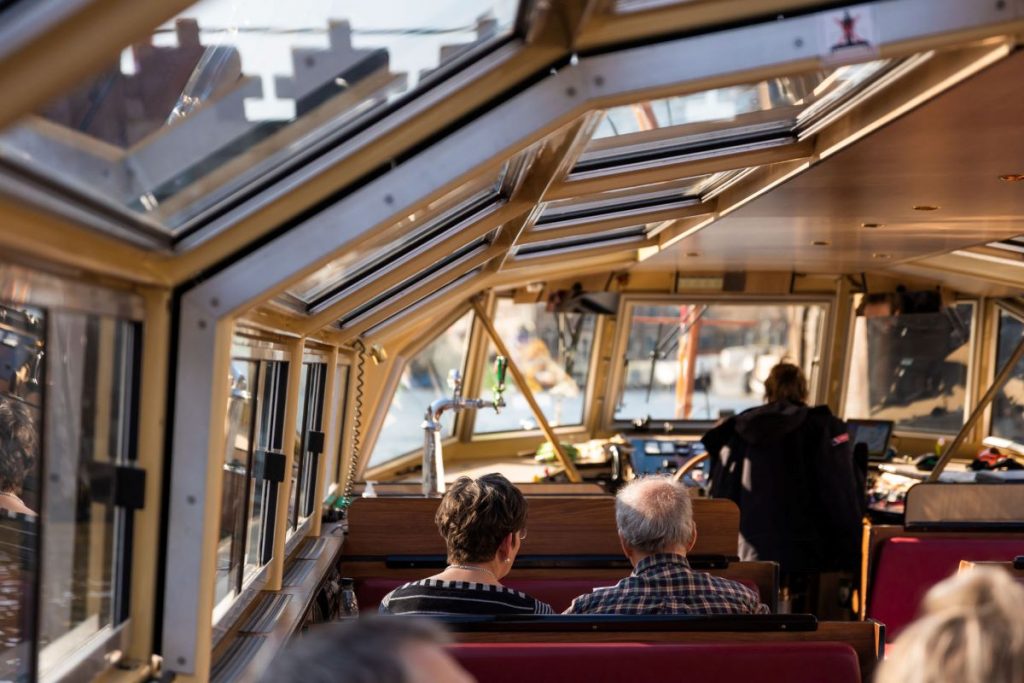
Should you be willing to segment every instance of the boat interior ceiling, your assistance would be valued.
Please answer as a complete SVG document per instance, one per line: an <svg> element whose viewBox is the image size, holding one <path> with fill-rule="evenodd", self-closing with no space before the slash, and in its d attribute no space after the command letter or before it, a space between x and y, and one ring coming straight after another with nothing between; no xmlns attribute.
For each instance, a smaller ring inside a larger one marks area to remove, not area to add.
<svg viewBox="0 0 1024 683"><path fill-rule="evenodd" d="M230 657L281 646L298 626L343 543L325 527L350 506L381 516L368 545L385 536L385 524L427 539L433 495L457 475L503 471L563 530L551 547L577 540L580 510L591 509L604 553L618 553L607 493L635 474L669 472L702 489L711 477L699 436L718 420L760 404L769 370L786 358L805 370L810 399L885 436L875 456L942 454L935 472L894 479L892 503L919 481L1007 474L942 470L952 457L973 456L995 436L1015 466L1024 449L1024 269L1024 0L451 0L287 0L0 0L0 326L13 370L0 389L47 417L31 502L85 515L87 485L49 497L51 482L102 479L102 494L120 501L115 535L83 537L72 523L40 544L75 581L75 615L111 601L101 647L80 647L98 632L74 629L84 662L65 658L58 625L45 623L18 666L42 662L83 681L124 654L146 672L110 678L143 680L155 650L169 676L227 680ZM869 661L877 659L881 625L861 623L852 632ZM92 590L93 570L120 581L115 601ZM95 459L71 442L96 427ZM90 553L88 562L61 552L63 540ZM719 538L730 559L737 532L730 525ZM428 555L441 562L438 535L429 533ZM775 599L775 568L759 573ZM361 562L387 565L388 552Z"/></svg>
<svg viewBox="0 0 1024 683"><path fill-rule="evenodd" d="M1024 89L1014 77L1024 58L1018 51L852 145L811 166L807 170L637 266L639 270L689 269L698 252L700 265L711 270L794 270L811 273L903 272L907 264L917 273L928 271L934 257L968 250L1024 234L1023 197L1015 183L999 180L1011 172L1024 150L1024 139L1014 133L1024 109ZM1019 261L1018 254L1003 252L1007 260Z"/></svg>

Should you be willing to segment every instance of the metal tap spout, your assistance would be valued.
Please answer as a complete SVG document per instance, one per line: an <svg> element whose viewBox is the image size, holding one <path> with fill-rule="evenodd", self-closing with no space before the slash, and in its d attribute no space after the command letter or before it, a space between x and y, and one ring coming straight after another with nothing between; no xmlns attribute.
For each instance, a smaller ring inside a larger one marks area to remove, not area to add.
<svg viewBox="0 0 1024 683"><path fill-rule="evenodd" d="M436 497L444 494L444 479L441 436L441 418L446 411L459 412L465 410L477 410L483 408L492 408L497 412L506 405L503 398L506 363L504 357L499 357L496 363L496 374L498 382L494 388L494 399L488 400L479 398L466 399L461 396L462 380L461 373L454 369L449 372L448 385L452 390L452 396L435 400L427 408L422 426L424 430L423 475L423 494L427 497Z"/></svg>

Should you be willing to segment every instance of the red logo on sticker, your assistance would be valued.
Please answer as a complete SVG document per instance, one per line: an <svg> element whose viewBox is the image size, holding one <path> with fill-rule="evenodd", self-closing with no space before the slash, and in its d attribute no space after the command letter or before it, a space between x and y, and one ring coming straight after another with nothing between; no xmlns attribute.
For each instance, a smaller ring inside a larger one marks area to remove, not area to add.
<svg viewBox="0 0 1024 683"><path fill-rule="evenodd" d="M848 442L850 439L849 433L844 433L837 436L832 439L832 445L837 446Z"/></svg>

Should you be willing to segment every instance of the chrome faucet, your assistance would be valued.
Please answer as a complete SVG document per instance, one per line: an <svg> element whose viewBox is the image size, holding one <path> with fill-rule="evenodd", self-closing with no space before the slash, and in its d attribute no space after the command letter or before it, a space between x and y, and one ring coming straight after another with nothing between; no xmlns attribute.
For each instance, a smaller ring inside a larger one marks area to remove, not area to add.
<svg viewBox="0 0 1024 683"><path fill-rule="evenodd" d="M479 398L469 399L462 397L462 375L457 369L450 370L447 383L452 392L451 398L437 399L428 406L422 426L425 432L422 470L423 474L423 496L428 497L437 497L443 495L445 478L443 464L441 426L441 419L444 412L449 410L455 412L485 408L493 408L497 414L505 404L503 397L507 367L507 360L502 356L497 356L495 363L496 385L492 388L494 399L488 400Z"/></svg>

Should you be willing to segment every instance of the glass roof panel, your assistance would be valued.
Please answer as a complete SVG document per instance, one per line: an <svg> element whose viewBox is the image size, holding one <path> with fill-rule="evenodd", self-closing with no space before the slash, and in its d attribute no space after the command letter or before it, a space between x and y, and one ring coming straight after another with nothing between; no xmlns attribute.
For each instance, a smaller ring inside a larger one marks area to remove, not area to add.
<svg viewBox="0 0 1024 683"><path fill-rule="evenodd" d="M615 13L625 13L641 11L663 7L671 5L688 4L696 0L615 0Z"/></svg>
<svg viewBox="0 0 1024 683"><path fill-rule="evenodd" d="M667 182L619 189L612 191L552 201L547 204L537 223L538 229L549 223L591 216L602 216L619 211L650 205L658 205L700 197L706 187L718 174L709 174Z"/></svg>
<svg viewBox="0 0 1024 683"><path fill-rule="evenodd" d="M681 147L696 148L794 133L803 125L843 99L884 71L891 64L887 59L862 64L842 66L805 75L777 78L750 84L714 89L686 95L616 107L607 110L579 164L584 167L590 162L619 154L670 148L677 152Z"/></svg>
<svg viewBox="0 0 1024 683"><path fill-rule="evenodd" d="M340 137L346 125L363 114L417 88L441 66L473 58L475 47L511 34L519 0L377 0L369 3L350 0L202 0L156 31L149 41L126 49L120 60L0 136L0 157L23 170L51 178L91 199L122 210L174 238L182 235L219 202L330 137Z"/></svg>
<svg viewBox="0 0 1024 683"><path fill-rule="evenodd" d="M624 246L641 243L646 236L648 226L640 225L580 235L575 237L533 242L521 245L516 248L517 259L554 253L585 251L592 248L609 246L620 244Z"/></svg>
<svg viewBox="0 0 1024 683"><path fill-rule="evenodd" d="M506 174L504 168L497 179L477 178L411 214L386 232L392 238L378 240L366 246L348 250L337 259L327 264L287 291L286 295L301 302L301 308L311 308L323 305L325 298L333 298L362 279L362 275L378 275L387 266L415 253L456 231L489 207L496 206L502 199L501 188Z"/></svg>

